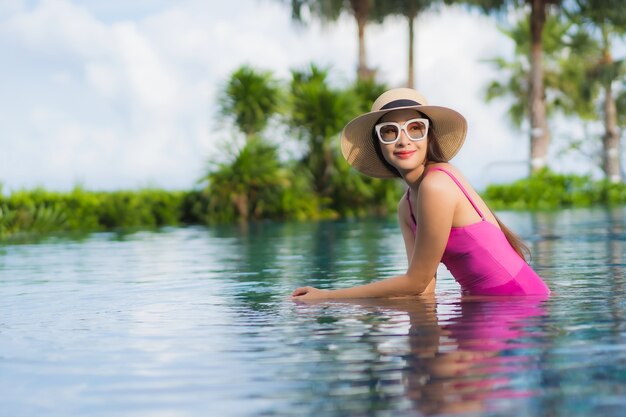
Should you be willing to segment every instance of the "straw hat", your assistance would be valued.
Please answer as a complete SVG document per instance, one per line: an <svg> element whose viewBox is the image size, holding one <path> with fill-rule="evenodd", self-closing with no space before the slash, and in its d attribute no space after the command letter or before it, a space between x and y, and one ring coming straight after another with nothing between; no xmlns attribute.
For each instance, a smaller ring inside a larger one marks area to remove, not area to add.
<svg viewBox="0 0 626 417"><path fill-rule="evenodd" d="M387 91L378 97L372 106L371 112L360 115L348 123L343 130L341 136L341 147L342 153L347 162L366 175L378 178L395 178L396 176L381 160L376 151L373 136L374 126L379 119L387 113L393 110L404 109L415 109L427 116L431 121L430 128L436 136L445 160L449 160L455 156L463 144L467 133L467 121L460 113L445 107L428 105L426 98L415 90L407 88L395 88Z"/></svg>

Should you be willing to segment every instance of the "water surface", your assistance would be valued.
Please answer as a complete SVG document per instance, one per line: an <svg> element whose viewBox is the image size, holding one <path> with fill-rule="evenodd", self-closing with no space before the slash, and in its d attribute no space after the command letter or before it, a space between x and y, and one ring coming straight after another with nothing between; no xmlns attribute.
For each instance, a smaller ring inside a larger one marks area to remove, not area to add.
<svg viewBox="0 0 626 417"><path fill-rule="evenodd" d="M37 243L0 246L0 416L419 416L424 415L621 416L626 408L625 249L626 208L558 211L553 213L501 213L501 218L529 243L534 253L532 263L554 292L550 298L464 298L448 272L441 266L435 298L298 304L286 298L293 288L304 284L335 288L364 283L403 272L407 262L399 230L393 220L346 221L309 223L264 223L255 225L166 229L156 232L94 234L78 239L52 237Z"/></svg>

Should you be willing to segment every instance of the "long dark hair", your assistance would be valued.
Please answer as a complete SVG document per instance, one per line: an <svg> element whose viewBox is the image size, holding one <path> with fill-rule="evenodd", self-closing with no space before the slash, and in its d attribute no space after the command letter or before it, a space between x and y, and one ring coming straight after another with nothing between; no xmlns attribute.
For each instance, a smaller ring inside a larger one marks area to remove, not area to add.
<svg viewBox="0 0 626 417"><path fill-rule="evenodd" d="M527 262L527 256L530 257L530 250L520 237L512 231L497 217L493 211L489 208L490 212L494 217L507 240L516 253ZM429 130L428 135L426 162L449 162L444 157L436 134L431 130ZM401 177L400 172L384 158L376 133L373 130L372 137L377 155L380 161L397 177Z"/></svg>
<svg viewBox="0 0 626 417"><path fill-rule="evenodd" d="M528 261L527 256L530 258L531 253L529 247L525 244L521 238L512 231L505 225L501 221L489 207L490 211L496 220L498 224L506 238L509 243L514 250L523 260Z"/></svg>

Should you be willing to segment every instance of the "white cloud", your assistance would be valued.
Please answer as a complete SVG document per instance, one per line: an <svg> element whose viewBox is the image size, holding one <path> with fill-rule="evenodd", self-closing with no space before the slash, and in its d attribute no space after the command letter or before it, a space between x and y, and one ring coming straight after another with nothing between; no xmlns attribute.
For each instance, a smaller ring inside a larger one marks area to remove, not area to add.
<svg viewBox="0 0 626 417"><path fill-rule="evenodd" d="M67 0L43 0L30 9L24 8L7 19L5 31L9 34L16 37L20 42L42 54L71 53L77 53L83 56L87 56L102 49L106 42L106 27L93 17L83 8L74 5Z"/></svg>
<svg viewBox="0 0 626 417"><path fill-rule="evenodd" d="M115 70L111 65L104 62L99 63L97 62L89 62L85 64L85 76L88 84L94 87L95 90L107 98L115 98L121 91L121 82L118 71Z"/></svg>
<svg viewBox="0 0 626 417"><path fill-rule="evenodd" d="M199 0L118 3L70 0L43 0L34 2L0 2L0 53L8 58L0 73L0 85L7 93L0 100L1 137L0 179L9 189L42 185L52 188L69 188L78 180L90 188L127 188L150 183L166 187L188 188L201 176L207 157L216 155L225 147L223 134L215 134L216 94L234 69L245 63L271 71L286 81L290 70L312 63L330 67L333 82L344 83L354 78L357 55L356 26L351 16L343 16L336 23L323 26L314 21L304 28L292 23L288 7L272 1L239 1L237 7L225 2L211 3ZM432 103L455 108L467 116L470 127L467 145L455 161L478 186L502 172L492 162L502 159L521 159L527 152L527 140L509 129L503 103L484 105L481 89L495 73L477 60L503 51L506 41L497 32L493 21L485 17L469 16L459 9L424 15L417 21L417 83ZM393 86L402 84L406 78L407 29L404 19L389 20L383 26L369 25L366 39L370 65L377 66L381 78Z"/></svg>
<svg viewBox="0 0 626 417"><path fill-rule="evenodd" d="M114 41L116 53L115 57L121 61L120 67L125 71L125 77L131 92L138 104L154 110L164 110L170 107L176 107L177 91L178 90L176 76L169 69L166 61L161 58L149 39L142 34L133 23L123 23L112 26L112 40Z"/></svg>

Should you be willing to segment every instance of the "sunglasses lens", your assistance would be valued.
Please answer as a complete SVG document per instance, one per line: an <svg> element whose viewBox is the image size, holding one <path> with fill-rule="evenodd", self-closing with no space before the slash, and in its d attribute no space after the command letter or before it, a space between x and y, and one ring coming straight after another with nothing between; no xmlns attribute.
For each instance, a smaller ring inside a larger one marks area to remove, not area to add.
<svg viewBox="0 0 626 417"><path fill-rule="evenodd" d="M379 133L380 139L384 142L392 142L396 140L398 136L399 130L397 126L390 124L385 124L380 127Z"/></svg>
<svg viewBox="0 0 626 417"><path fill-rule="evenodd" d="M426 124L422 121L413 121L407 125L406 130L410 138L414 140L420 139L425 136L427 132L427 128Z"/></svg>

